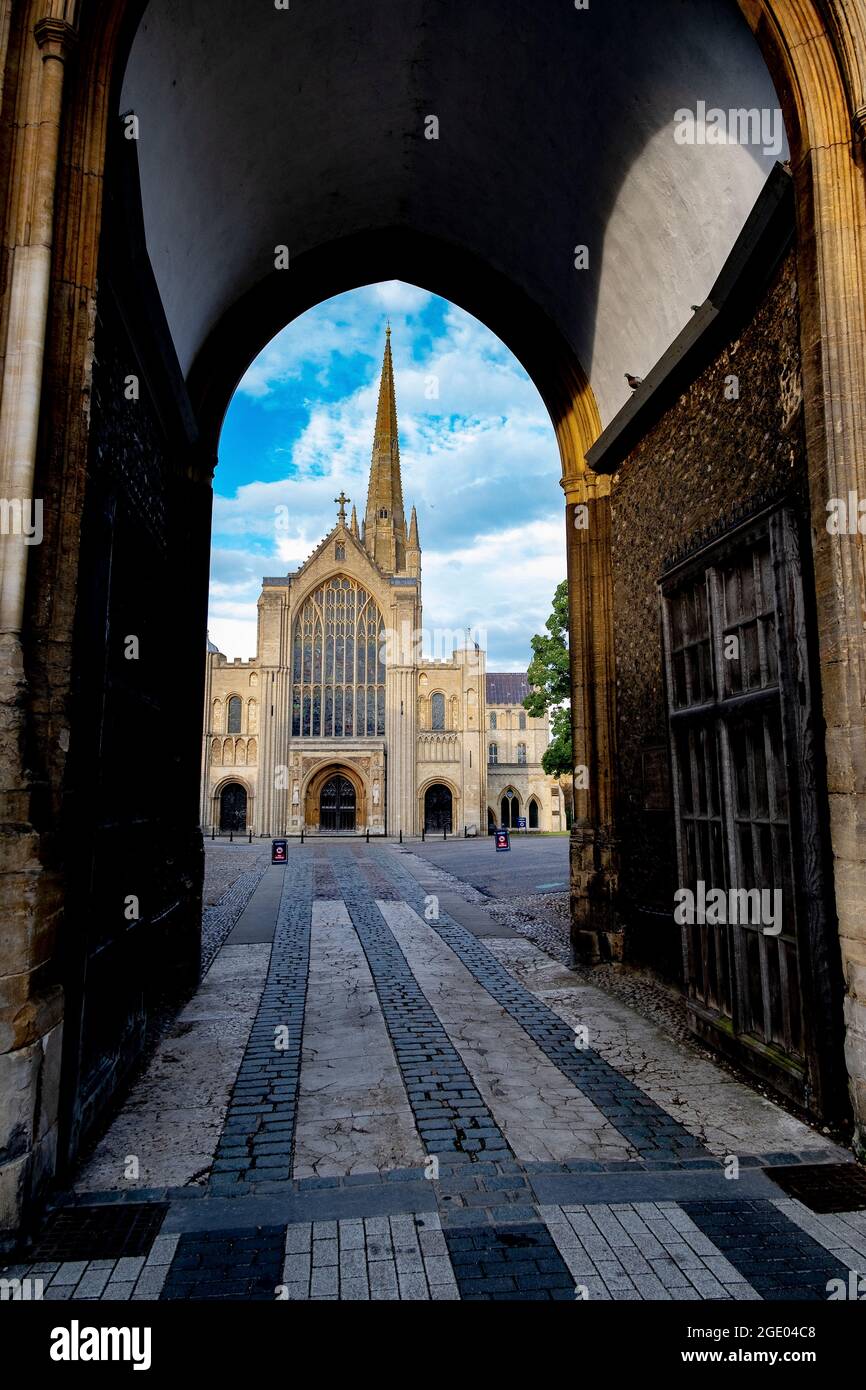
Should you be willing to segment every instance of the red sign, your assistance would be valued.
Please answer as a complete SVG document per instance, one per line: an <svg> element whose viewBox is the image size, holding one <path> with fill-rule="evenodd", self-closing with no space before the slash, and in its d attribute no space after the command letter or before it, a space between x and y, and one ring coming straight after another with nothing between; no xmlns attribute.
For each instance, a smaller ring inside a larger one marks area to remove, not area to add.
<svg viewBox="0 0 866 1390"><path fill-rule="evenodd" d="M503 829L496 831L495 837L496 845L496 852L503 852L510 851L510 838L508 830Z"/></svg>
<svg viewBox="0 0 866 1390"><path fill-rule="evenodd" d="M287 841L283 840L274 840L272 846L272 864L287 864Z"/></svg>

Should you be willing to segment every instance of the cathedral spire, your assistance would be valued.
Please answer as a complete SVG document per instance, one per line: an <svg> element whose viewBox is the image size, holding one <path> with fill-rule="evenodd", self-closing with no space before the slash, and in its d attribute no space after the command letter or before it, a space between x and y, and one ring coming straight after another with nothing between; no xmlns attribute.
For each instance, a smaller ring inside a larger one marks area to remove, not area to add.
<svg viewBox="0 0 866 1390"><path fill-rule="evenodd" d="M386 330L386 341L381 379L365 520L364 540L367 550L387 574L404 570L407 539L401 479L398 430L390 322Z"/></svg>

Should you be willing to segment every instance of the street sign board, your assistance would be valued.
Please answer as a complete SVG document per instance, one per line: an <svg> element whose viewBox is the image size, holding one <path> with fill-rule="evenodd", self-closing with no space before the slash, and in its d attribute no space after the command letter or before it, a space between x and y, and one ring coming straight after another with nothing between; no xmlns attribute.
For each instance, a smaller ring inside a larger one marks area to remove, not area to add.
<svg viewBox="0 0 866 1390"><path fill-rule="evenodd" d="M272 865L287 864L287 855L288 845L286 840L274 840L272 844Z"/></svg>
<svg viewBox="0 0 866 1390"><path fill-rule="evenodd" d="M495 837L497 853L510 851L510 836L507 829L501 829L496 831Z"/></svg>
<svg viewBox="0 0 866 1390"><path fill-rule="evenodd" d="M527 830L527 819L524 817L519 817L517 821L517 828L521 830Z"/></svg>

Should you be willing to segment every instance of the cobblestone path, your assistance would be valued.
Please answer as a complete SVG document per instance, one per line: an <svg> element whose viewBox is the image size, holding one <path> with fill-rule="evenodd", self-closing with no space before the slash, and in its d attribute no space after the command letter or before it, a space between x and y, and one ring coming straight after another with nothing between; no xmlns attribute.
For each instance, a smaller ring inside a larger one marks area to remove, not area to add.
<svg viewBox="0 0 866 1390"><path fill-rule="evenodd" d="M37 1281L46 1300L789 1300L826 1300L831 1283L866 1269L866 1210L813 1211L782 1188L783 1173L849 1163L848 1153L580 979L476 906L440 901L434 871L407 847L316 841L292 848L286 870L238 861L237 899L201 991L179 1017L141 1081L37 1241L0 1278Z"/></svg>

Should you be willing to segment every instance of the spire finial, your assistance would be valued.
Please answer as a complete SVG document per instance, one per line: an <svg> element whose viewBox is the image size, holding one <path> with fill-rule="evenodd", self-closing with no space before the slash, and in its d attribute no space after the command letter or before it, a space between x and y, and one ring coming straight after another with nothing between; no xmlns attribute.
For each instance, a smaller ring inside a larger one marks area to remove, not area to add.
<svg viewBox="0 0 866 1390"><path fill-rule="evenodd" d="M389 340L391 336L391 329L390 318L386 322L386 336Z"/></svg>
<svg viewBox="0 0 866 1390"><path fill-rule="evenodd" d="M344 490L341 490L341 495L333 500L339 505L338 520L344 524L346 520L346 505L351 499L345 495Z"/></svg>

